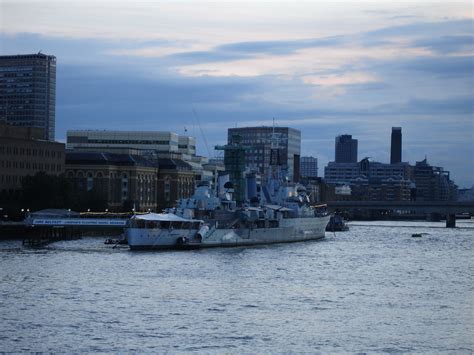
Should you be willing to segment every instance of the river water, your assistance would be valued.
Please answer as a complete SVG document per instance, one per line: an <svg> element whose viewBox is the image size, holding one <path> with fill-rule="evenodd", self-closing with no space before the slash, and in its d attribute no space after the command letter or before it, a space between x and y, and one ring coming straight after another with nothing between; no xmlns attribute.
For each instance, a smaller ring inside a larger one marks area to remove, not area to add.
<svg viewBox="0 0 474 355"><path fill-rule="evenodd" d="M112 248L100 238L84 238L80 240L59 242L38 249L23 247L20 241L0 241L0 351L80 352L85 351L118 352L179 352L186 351L230 353L253 352L472 352L474 347L474 221L458 221L456 229L445 229L443 223L413 222L353 222L348 232L328 233L323 241L276 245L260 247L200 250L196 251L132 252L125 247ZM412 238L411 233L425 233L422 238Z"/></svg>

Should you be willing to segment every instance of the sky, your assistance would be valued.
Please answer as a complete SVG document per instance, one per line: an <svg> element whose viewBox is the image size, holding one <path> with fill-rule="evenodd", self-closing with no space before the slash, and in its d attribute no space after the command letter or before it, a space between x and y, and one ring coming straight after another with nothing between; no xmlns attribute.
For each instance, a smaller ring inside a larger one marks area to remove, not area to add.
<svg viewBox="0 0 474 355"><path fill-rule="evenodd" d="M80 1L0 0L0 54L23 54L40 52L57 56L56 139L64 141L68 129L156 130L190 134L196 136L199 154L212 157L221 154L214 151L214 145L226 143L227 128L262 125L288 126L302 130L302 155L318 157L320 177L327 162L334 160L334 143L336 135L351 134L359 141L358 159L369 157L374 161L389 162L391 127L402 127L403 141L402 159L413 164L427 157L429 163L450 170L452 179L462 188L474 185L474 11L471 1L323 1L242 1L238 2L170 1L114 1L110 0Z"/></svg>

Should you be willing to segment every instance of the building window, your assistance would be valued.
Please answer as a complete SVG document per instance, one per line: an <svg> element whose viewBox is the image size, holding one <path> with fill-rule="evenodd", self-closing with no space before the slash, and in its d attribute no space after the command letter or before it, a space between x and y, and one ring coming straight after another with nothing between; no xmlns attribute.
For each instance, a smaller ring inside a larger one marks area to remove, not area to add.
<svg viewBox="0 0 474 355"><path fill-rule="evenodd" d="M128 197L128 176L125 172L123 175L122 173L122 200L126 200Z"/></svg>
<svg viewBox="0 0 474 355"><path fill-rule="evenodd" d="M93 188L93 177L92 173L89 172L87 175L87 191L91 191Z"/></svg>
<svg viewBox="0 0 474 355"><path fill-rule="evenodd" d="M166 201L170 201L171 189L171 185L170 178L168 176L165 178L164 185L164 193L165 199Z"/></svg>

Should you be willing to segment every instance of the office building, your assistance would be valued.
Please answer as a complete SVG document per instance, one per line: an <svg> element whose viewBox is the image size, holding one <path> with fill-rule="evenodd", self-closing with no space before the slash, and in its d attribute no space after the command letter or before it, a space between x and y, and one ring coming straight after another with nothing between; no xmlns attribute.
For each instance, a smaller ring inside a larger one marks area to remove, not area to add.
<svg viewBox="0 0 474 355"><path fill-rule="evenodd" d="M269 173L270 165L280 165L283 174L293 181L299 181L300 169L301 133L298 129L286 127L277 127L262 126L258 127L252 127L232 128L228 129L228 144L233 144L236 137L240 137L240 144L248 147L245 152L245 165L249 171L255 172L261 175L263 179L267 178ZM272 149L272 140L273 141L273 147L277 149Z"/></svg>
<svg viewBox="0 0 474 355"><path fill-rule="evenodd" d="M392 127L391 140L391 159L390 163L392 164L396 164L401 163L402 155L402 136L401 127Z"/></svg>
<svg viewBox="0 0 474 355"><path fill-rule="evenodd" d="M359 163L341 163L329 162L327 166L324 169L324 178L326 183L337 184L346 184L350 183L350 181L355 179L360 176L360 167Z"/></svg>
<svg viewBox="0 0 474 355"><path fill-rule="evenodd" d="M178 151L183 154L194 156L196 155L196 141L194 137L188 136L183 136L179 135L178 138Z"/></svg>
<svg viewBox="0 0 474 355"><path fill-rule="evenodd" d="M300 160L300 176L303 178L316 178L318 175L318 159L311 156L308 157L301 157Z"/></svg>
<svg viewBox="0 0 474 355"><path fill-rule="evenodd" d="M440 201L457 200L457 186L450 179L450 175L449 171L445 171L442 167L431 166L425 157L425 159L416 163L414 169L414 181L416 185L416 200L421 201Z"/></svg>
<svg viewBox="0 0 474 355"><path fill-rule="evenodd" d="M186 154L184 155L194 156L196 152L196 143L194 137L180 136L173 132L147 131L139 131L85 130L69 130L67 133L67 148L76 151L88 151L125 153L127 149L132 149L142 153L147 152L161 154L173 153L177 155Z"/></svg>
<svg viewBox="0 0 474 355"><path fill-rule="evenodd" d="M335 163L356 163L358 154L358 141L352 138L352 135L346 135L341 135L336 137L335 142Z"/></svg>
<svg viewBox="0 0 474 355"><path fill-rule="evenodd" d="M28 175L32 176L39 172L44 172L51 175L58 175L64 172L64 161L65 145L62 143L47 141L43 139L44 132L42 129L33 127L17 127L0 121L0 201L16 199L17 200L21 193L23 178Z"/></svg>
<svg viewBox="0 0 474 355"><path fill-rule="evenodd" d="M329 162L325 168L325 172L324 176L327 183L338 184L349 184L356 179L360 177L368 179L378 179L401 178L410 180L413 176L413 168L408 163L388 164L377 162L370 162L367 158L358 163L341 163Z"/></svg>
<svg viewBox="0 0 474 355"><path fill-rule="evenodd" d="M42 139L54 141L55 135L55 115L56 93L56 57L39 53L37 54L0 56L0 120L4 121L12 125L18 126L39 128L43 130Z"/></svg>
<svg viewBox="0 0 474 355"><path fill-rule="evenodd" d="M401 178L373 179L357 178L349 185L328 185L328 190L326 194L326 201L410 201L412 198L412 192L414 188L413 182L409 180Z"/></svg>

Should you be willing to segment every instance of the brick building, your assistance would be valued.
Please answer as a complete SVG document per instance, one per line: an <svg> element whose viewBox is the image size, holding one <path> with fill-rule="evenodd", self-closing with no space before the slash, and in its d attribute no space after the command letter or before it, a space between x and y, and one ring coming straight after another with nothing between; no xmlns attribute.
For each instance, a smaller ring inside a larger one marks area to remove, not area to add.
<svg viewBox="0 0 474 355"><path fill-rule="evenodd" d="M44 135L43 129L31 127L25 127L13 126L0 121L0 201L8 201L17 200L21 194L22 182L23 178L28 175L32 176L39 172L44 172L50 175L58 175L64 172L65 162L65 145L61 143L48 141L43 139Z"/></svg>
<svg viewBox="0 0 474 355"><path fill-rule="evenodd" d="M67 152L66 157L66 177L74 182L75 188L80 192L85 192L93 191L95 196L104 201L110 211L131 211L133 207L138 211L156 210L157 204L157 183L158 169L157 164L142 157L126 154L83 152Z"/></svg>
<svg viewBox="0 0 474 355"><path fill-rule="evenodd" d="M176 159L162 158L158 159L159 171L157 185L158 203L157 210L160 211L166 208L176 206L176 201L181 198L185 198L189 197L194 193L195 179L195 174L191 166L182 160Z"/></svg>

